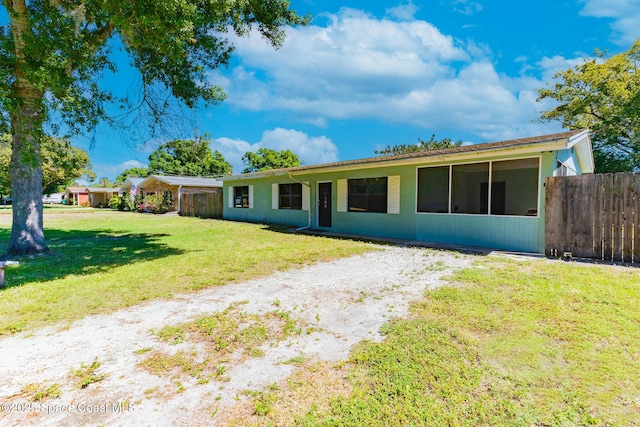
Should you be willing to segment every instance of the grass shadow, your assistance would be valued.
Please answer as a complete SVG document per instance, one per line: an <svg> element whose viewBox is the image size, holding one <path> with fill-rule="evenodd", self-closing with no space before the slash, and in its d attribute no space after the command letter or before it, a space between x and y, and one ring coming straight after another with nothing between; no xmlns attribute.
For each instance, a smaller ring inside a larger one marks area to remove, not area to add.
<svg viewBox="0 0 640 427"><path fill-rule="evenodd" d="M88 275L107 271L119 266L182 254L183 250L170 247L161 241L168 234L136 233L124 233L111 230L69 230L47 229L46 233L47 243L51 253L36 256L16 257L8 258L20 261L20 266L5 269L5 289L30 283L45 282L66 277L70 275ZM10 230L0 229L0 243L8 241L10 234Z"/></svg>

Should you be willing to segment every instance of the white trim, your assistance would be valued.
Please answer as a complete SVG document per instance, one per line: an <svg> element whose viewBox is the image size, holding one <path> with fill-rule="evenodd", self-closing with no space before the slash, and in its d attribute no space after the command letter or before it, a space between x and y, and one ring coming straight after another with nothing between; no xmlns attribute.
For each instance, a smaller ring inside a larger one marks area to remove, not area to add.
<svg viewBox="0 0 640 427"><path fill-rule="evenodd" d="M234 200L235 196L234 189L235 188L234 186L230 186L229 188L228 201L228 207L230 208L234 208Z"/></svg>
<svg viewBox="0 0 640 427"><path fill-rule="evenodd" d="M576 157L582 173L594 173L595 165L589 129L571 137L567 145L567 148L575 148Z"/></svg>
<svg viewBox="0 0 640 427"><path fill-rule="evenodd" d="M541 209L542 187L544 187L544 183L542 180L542 156L539 156L538 169L539 170L538 177L538 187L537 208L536 206L537 211L537 215L535 216L530 216L533 218L541 218L541 214L540 211Z"/></svg>
<svg viewBox="0 0 640 427"><path fill-rule="evenodd" d="M400 214L400 197L401 187L400 185L401 179L400 175L387 176L387 214Z"/></svg>
<svg viewBox="0 0 640 427"><path fill-rule="evenodd" d="M272 210L276 210L279 209L279 184L277 183L272 183Z"/></svg>
<svg viewBox="0 0 640 427"><path fill-rule="evenodd" d="M310 197L311 197L310 193L310 185L309 181L306 181L302 183L302 210L305 211L310 211L310 206L311 202Z"/></svg>
<svg viewBox="0 0 640 427"><path fill-rule="evenodd" d="M336 192L336 212L348 212L348 188L347 179L337 179Z"/></svg>
<svg viewBox="0 0 640 427"><path fill-rule="evenodd" d="M449 167L449 179L448 194L449 192L448 198L449 196L448 203L448 214L451 214L452 210L452 203L453 205L452 198L452 194L453 196L452 189L452 185L453 171L451 165ZM416 194L416 212L417 210L417 193ZM416 190L417 192L417 187L416 186Z"/></svg>
<svg viewBox="0 0 640 427"><path fill-rule="evenodd" d="M254 205L254 187L253 185L249 185L249 209L253 209Z"/></svg>
<svg viewBox="0 0 640 427"><path fill-rule="evenodd" d="M493 162L490 162L489 165L488 172L487 193L487 214L490 214L492 211L492 204L493 180Z"/></svg>

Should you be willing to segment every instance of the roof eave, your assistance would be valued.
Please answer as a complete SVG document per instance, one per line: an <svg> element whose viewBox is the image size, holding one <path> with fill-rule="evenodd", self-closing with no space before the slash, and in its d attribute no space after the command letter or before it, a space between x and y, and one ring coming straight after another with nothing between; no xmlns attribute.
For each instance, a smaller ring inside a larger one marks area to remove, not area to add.
<svg viewBox="0 0 640 427"><path fill-rule="evenodd" d="M589 129L584 131L570 138L569 137L568 148L575 148L576 153L579 166L582 173L594 173L595 169L595 165Z"/></svg>
<svg viewBox="0 0 640 427"><path fill-rule="evenodd" d="M390 167L417 164L446 163L476 159L481 155L485 157L492 157L504 155L524 155L564 149L568 148L569 138L562 138L533 144L496 147L490 147L482 150L482 144L478 144L478 149L473 151L457 153L446 153L439 155L429 155L399 159L386 159L382 157L378 160L362 163L356 163L341 165L330 165L305 168L300 170L281 169L269 170L248 174L237 175L221 178L222 181L231 181L255 179L269 177L295 175L306 175L318 173L326 173L360 169L367 169L381 167Z"/></svg>

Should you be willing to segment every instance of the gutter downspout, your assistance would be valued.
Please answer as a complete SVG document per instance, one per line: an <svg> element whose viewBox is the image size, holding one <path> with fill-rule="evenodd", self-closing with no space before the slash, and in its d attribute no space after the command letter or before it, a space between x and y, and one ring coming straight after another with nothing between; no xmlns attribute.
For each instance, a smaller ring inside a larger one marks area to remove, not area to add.
<svg viewBox="0 0 640 427"><path fill-rule="evenodd" d="M296 228L296 231L300 231L308 229L312 228L311 227L311 200L309 200L308 219L308 225L303 227ZM290 179L303 185L309 188L309 197L311 197L311 188L310 184L300 181L294 178L293 177L290 172L287 172L288 175Z"/></svg>

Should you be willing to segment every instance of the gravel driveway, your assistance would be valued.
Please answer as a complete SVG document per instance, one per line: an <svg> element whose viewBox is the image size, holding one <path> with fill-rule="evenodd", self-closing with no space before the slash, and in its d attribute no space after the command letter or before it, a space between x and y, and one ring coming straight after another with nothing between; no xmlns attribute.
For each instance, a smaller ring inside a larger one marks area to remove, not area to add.
<svg viewBox="0 0 640 427"><path fill-rule="evenodd" d="M235 283L161 301L153 301L107 315L87 317L65 329L49 328L0 338L0 401L3 405L0 420L1 425L210 425L245 399L245 390L260 390L267 385L283 381L297 369L296 364L282 363L297 357L330 362L347 358L351 347L365 339L380 340L379 327L391 318L407 315L410 301L420 298L425 290L443 285L442 277L470 264L472 258L458 253L415 248L381 246L366 254L291 270L243 283ZM175 375L155 376L139 366L148 351L188 349L188 343L173 345L160 341L153 331L226 309L231 304L240 304L243 313L260 315L278 309L305 324L307 332L261 347L260 356L238 359L225 365L225 380L200 384L192 377L181 378L177 391ZM80 389L70 372L95 361L103 363L95 373L108 375L103 379ZM60 396L37 401L24 388L29 384L41 385L58 384Z"/></svg>

